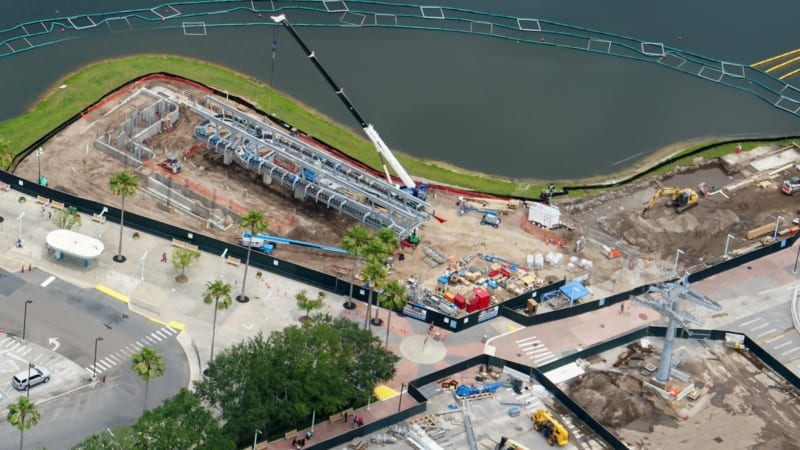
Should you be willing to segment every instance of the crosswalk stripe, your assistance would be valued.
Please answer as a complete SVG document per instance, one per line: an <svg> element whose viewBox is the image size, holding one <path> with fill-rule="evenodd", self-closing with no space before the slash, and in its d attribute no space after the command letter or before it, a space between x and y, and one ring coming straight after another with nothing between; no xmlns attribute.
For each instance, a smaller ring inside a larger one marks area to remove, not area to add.
<svg viewBox="0 0 800 450"><path fill-rule="evenodd" d="M167 329L165 328L160 329L155 331L156 334L164 339L166 339L170 337L172 335L166 331Z"/></svg>
<svg viewBox="0 0 800 450"><path fill-rule="evenodd" d="M109 367L109 368L113 367L118 363L109 358L111 357L105 357L101 362L102 364L110 366Z"/></svg>
<svg viewBox="0 0 800 450"><path fill-rule="evenodd" d="M25 356L32 351L32 348L30 347L25 346L25 347L21 349L17 352L19 355L20 356Z"/></svg>
<svg viewBox="0 0 800 450"><path fill-rule="evenodd" d="M148 336L148 340L151 337L157 341L160 342L164 339L158 335L154 332Z"/></svg>
<svg viewBox="0 0 800 450"><path fill-rule="evenodd" d="M115 363L119 363L121 360L119 357L114 354L110 354L112 355L108 355L107 359L109 359L115 362Z"/></svg>
<svg viewBox="0 0 800 450"><path fill-rule="evenodd" d="M149 336L149 335L144 338L149 341L151 342L149 343L155 343L157 342L153 339Z"/></svg>
<svg viewBox="0 0 800 450"><path fill-rule="evenodd" d="M520 344L520 343L536 339L536 336L533 336L525 338L515 341L515 343Z"/></svg>

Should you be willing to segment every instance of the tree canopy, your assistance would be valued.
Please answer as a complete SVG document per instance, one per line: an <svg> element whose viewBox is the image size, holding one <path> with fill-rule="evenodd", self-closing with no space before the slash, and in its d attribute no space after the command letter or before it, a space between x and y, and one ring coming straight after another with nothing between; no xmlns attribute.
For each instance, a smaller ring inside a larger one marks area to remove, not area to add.
<svg viewBox="0 0 800 450"><path fill-rule="evenodd" d="M201 450L205 449L214 450L236 449L233 440L229 437L224 435L216 419L204 408L199 399L185 388L173 397L165 401L161 406L145 412L133 427L133 436L134 448L141 448L151 450L192 449Z"/></svg>
<svg viewBox="0 0 800 450"><path fill-rule="evenodd" d="M374 387L393 378L398 357L384 349L379 339L350 320L341 318L317 323L309 327L290 326L265 338L262 334L227 349L210 362L205 378L196 384L196 394L210 406L219 410L224 430L243 442L252 437L253 430L266 429L266 434L294 428L310 419L313 411L320 417L366 403Z"/></svg>

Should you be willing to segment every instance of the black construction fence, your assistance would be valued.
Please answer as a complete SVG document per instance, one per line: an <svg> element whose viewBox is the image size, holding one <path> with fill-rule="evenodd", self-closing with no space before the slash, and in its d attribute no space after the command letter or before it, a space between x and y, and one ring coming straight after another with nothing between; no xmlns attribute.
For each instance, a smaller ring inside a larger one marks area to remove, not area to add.
<svg viewBox="0 0 800 450"><path fill-rule="evenodd" d="M523 312L529 298L541 298L547 293L560 288L566 283L565 279L462 317L455 318L433 309L411 304L397 312L452 332L462 331L501 315L524 326L529 326L573 316L616 304L646 292L650 285L640 286L628 291L590 302L581 302L571 307L529 316ZM248 250L240 245L226 242L125 211L125 223L127 227L168 239L177 239L197 245L201 250L221 255L227 249L227 255L244 260ZM292 279L340 295L348 295L350 291L350 282L328 274L285 261L259 251L251 251L250 262L253 267ZM119 223L120 211L117 207L82 198L23 179L9 172L0 171L0 181L7 183L15 190L32 196L42 196L75 208L82 213L99 214L105 207L107 220ZM127 82L110 91L83 111L74 115L15 156L11 165L12 170L26 157L72 123L82 118L83 114L113 95L131 85L150 78L167 77L181 80L220 95L267 115L245 100L174 74L160 72L145 75ZM793 245L799 237L795 234L772 244L718 263L690 275L689 281L698 281L739 266ZM354 299L365 302L368 298L375 304L377 294L355 284L352 291ZM278 119L272 118L287 130L293 130L292 126ZM571 186L570 189L591 189L599 186ZM720 144L716 143L696 150L701 151ZM642 175L638 175L626 181L631 181ZM743 142L757 139L744 139Z"/></svg>
<svg viewBox="0 0 800 450"><path fill-rule="evenodd" d="M559 288L563 285L563 281L558 287L547 286L534 297L531 292L503 302L499 314L523 326L530 326L574 316L602 308L609 307L634 297L645 293L651 285L642 285L627 291L596 300L579 303L573 306L553 311L531 315L524 312L526 301L531 298L540 298L543 293ZM765 256L792 247L800 237L800 233L795 233L771 244L717 263L697 272L691 273L688 277L688 282L696 282L751 262ZM800 248L797 253L800 257Z"/></svg>
<svg viewBox="0 0 800 450"><path fill-rule="evenodd" d="M407 393L419 403L415 407L404 410L332 440L316 444L312 449L322 449L346 443L355 438L367 435L400 422L412 416L427 411L427 399L423 387L481 365L502 368L508 367L519 373L524 374L544 387L572 414L581 421L597 436L602 439L612 448L629 448L613 432L601 424L544 374L580 359L585 360L614 348L622 347L637 340L647 337L656 337L663 338L666 334L666 327L656 326L646 326L631 332L566 356L556 361L537 367L528 366L524 364L485 354L478 355L450 366L439 371L424 375L410 382ZM744 335L744 351L748 351L770 369L774 371L796 390L800 390L800 379L748 336ZM723 341L728 333L737 334L725 330L679 329L676 338L685 339Z"/></svg>

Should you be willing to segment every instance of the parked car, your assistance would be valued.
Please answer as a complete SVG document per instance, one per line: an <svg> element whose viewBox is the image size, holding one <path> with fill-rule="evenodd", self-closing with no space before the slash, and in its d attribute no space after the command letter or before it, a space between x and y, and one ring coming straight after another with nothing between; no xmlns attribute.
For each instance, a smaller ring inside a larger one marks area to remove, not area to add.
<svg viewBox="0 0 800 450"><path fill-rule="evenodd" d="M40 367L31 367L30 369L22 371L13 376L11 383L13 387L19 391L27 390L29 387L33 387L39 384L50 382L50 374L47 369Z"/></svg>

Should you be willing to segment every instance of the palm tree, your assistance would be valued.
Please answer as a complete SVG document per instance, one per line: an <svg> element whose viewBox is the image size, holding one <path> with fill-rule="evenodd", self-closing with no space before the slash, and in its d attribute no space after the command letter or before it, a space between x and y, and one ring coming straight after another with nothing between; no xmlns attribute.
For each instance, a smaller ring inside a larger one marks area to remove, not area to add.
<svg viewBox="0 0 800 450"><path fill-rule="evenodd" d="M132 355L131 369L145 381L144 409L146 410L149 381L163 375L165 371L165 363L164 365L162 354L157 352L153 347L143 347L141 351Z"/></svg>
<svg viewBox="0 0 800 450"><path fill-rule="evenodd" d="M402 310L407 303L406 286L397 280L392 280L387 283L379 297L380 305L388 310L388 317L386 331L386 338L385 347L388 348L389 335L391 324L391 314L393 310Z"/></svg>
<svg viewBox="0 0 800 450"><path fill-rule="evenodd" d="M203 295L203 300L205 304L210 305L213 301L214 305L214 311L212 329L211 349L210 354L210 360L213 360L215 337L215 332L217 316L217 311L227 309L232 304L231 292L232 288L231 285L220 280L215 280L217 281L207 283L206 290Z"/></svg>
<svg viewBox="0 0 800 450"><path fill-rule="evenodd" d="M388 253L387 248L383 241L378 236L371 238L363 252L368 264L374 263L384 267L384 275L380 279L375 281L382 282L388 274L385 265ZM367 299L367 312L365 318L365 328L367 328L367 322L371 315L372 303L371 295ZM378 291L380 286L370 283L371 290ZM372 322L376 325L380 325L380 320L376 317ZM366 277L362 271L362 278L369 281ZM378 310L376 306L376 313Z"/></svg>
<svg viewBox="0 0 800 450"><path fill-rule="evenodd" d="M263 232L267 228L267 224L263 217L263 213L253 210L249 210L247 214L240 219L240 227L249 230L251 241L256 234ZM236 300L244 304L250 300L245 294L245 287L249 265L252 245L247 245L247 252L246 263L242 285L241 294L236 297Z"/></svg>
<svg viewBox="0 0 800 450"><path fill-rule="evenodd" d="M138 191L138 178L126 169L117 173L114 177L109 180L109 185L111 190L114 195L121 197L120 235L119 240L119 247L118 254L113 257L113 260L119 263L123 262L127 259L122 253L122 242L124 225L125 201L125 197L132 196Z"/></svg>
<svg viewBox="0 0 800 450"><path fill-rule="evenodd" d="M38 410L37 406L25 396L20 396L16 403L9 404L8 409L7 419L9 423L17 427L20 431L20 450L23 450L24 429L25 430L37 425L41 418L41 414Z"/></svg>
<svg viewBox="0 0 800 450"><path fill-rule="evenodd" d="M379 255L382 263L386 263L388 256L395 254L396 250L399 245L400 240L396 233L391 228L383 227L377 231L375 239L383 245L383 254ZM379 309L376 303L375 313L375 317L372 324L380 325L380 320L378 316Z"/></svg>
<svg viewBox="0 0 800 450"><path fill-rule="evenodd" d="M367 228L361 225L355 225L347 229L345 234L342 239L342 248L350 253L353 257L353 268L351 272L351 282L348 300L344 305L345 308L351 310L355 308L352 298L356 272L356 266L359 258L370 240L369 231Z"/></svg>
<svg viewBox="0 0 800 450"><path fill-rule="evenodd" d="M385 265L377 260L369 258L367 263L361 271L361 277L367 281L369 287L368 290L368 307L364 325L365 329L368 329L368 323L370 312L370 301L373 291L379 291L386 279L388 275L388 271ZM372 324L380 325L380 323L376 324L374 320Z"/></svg>

